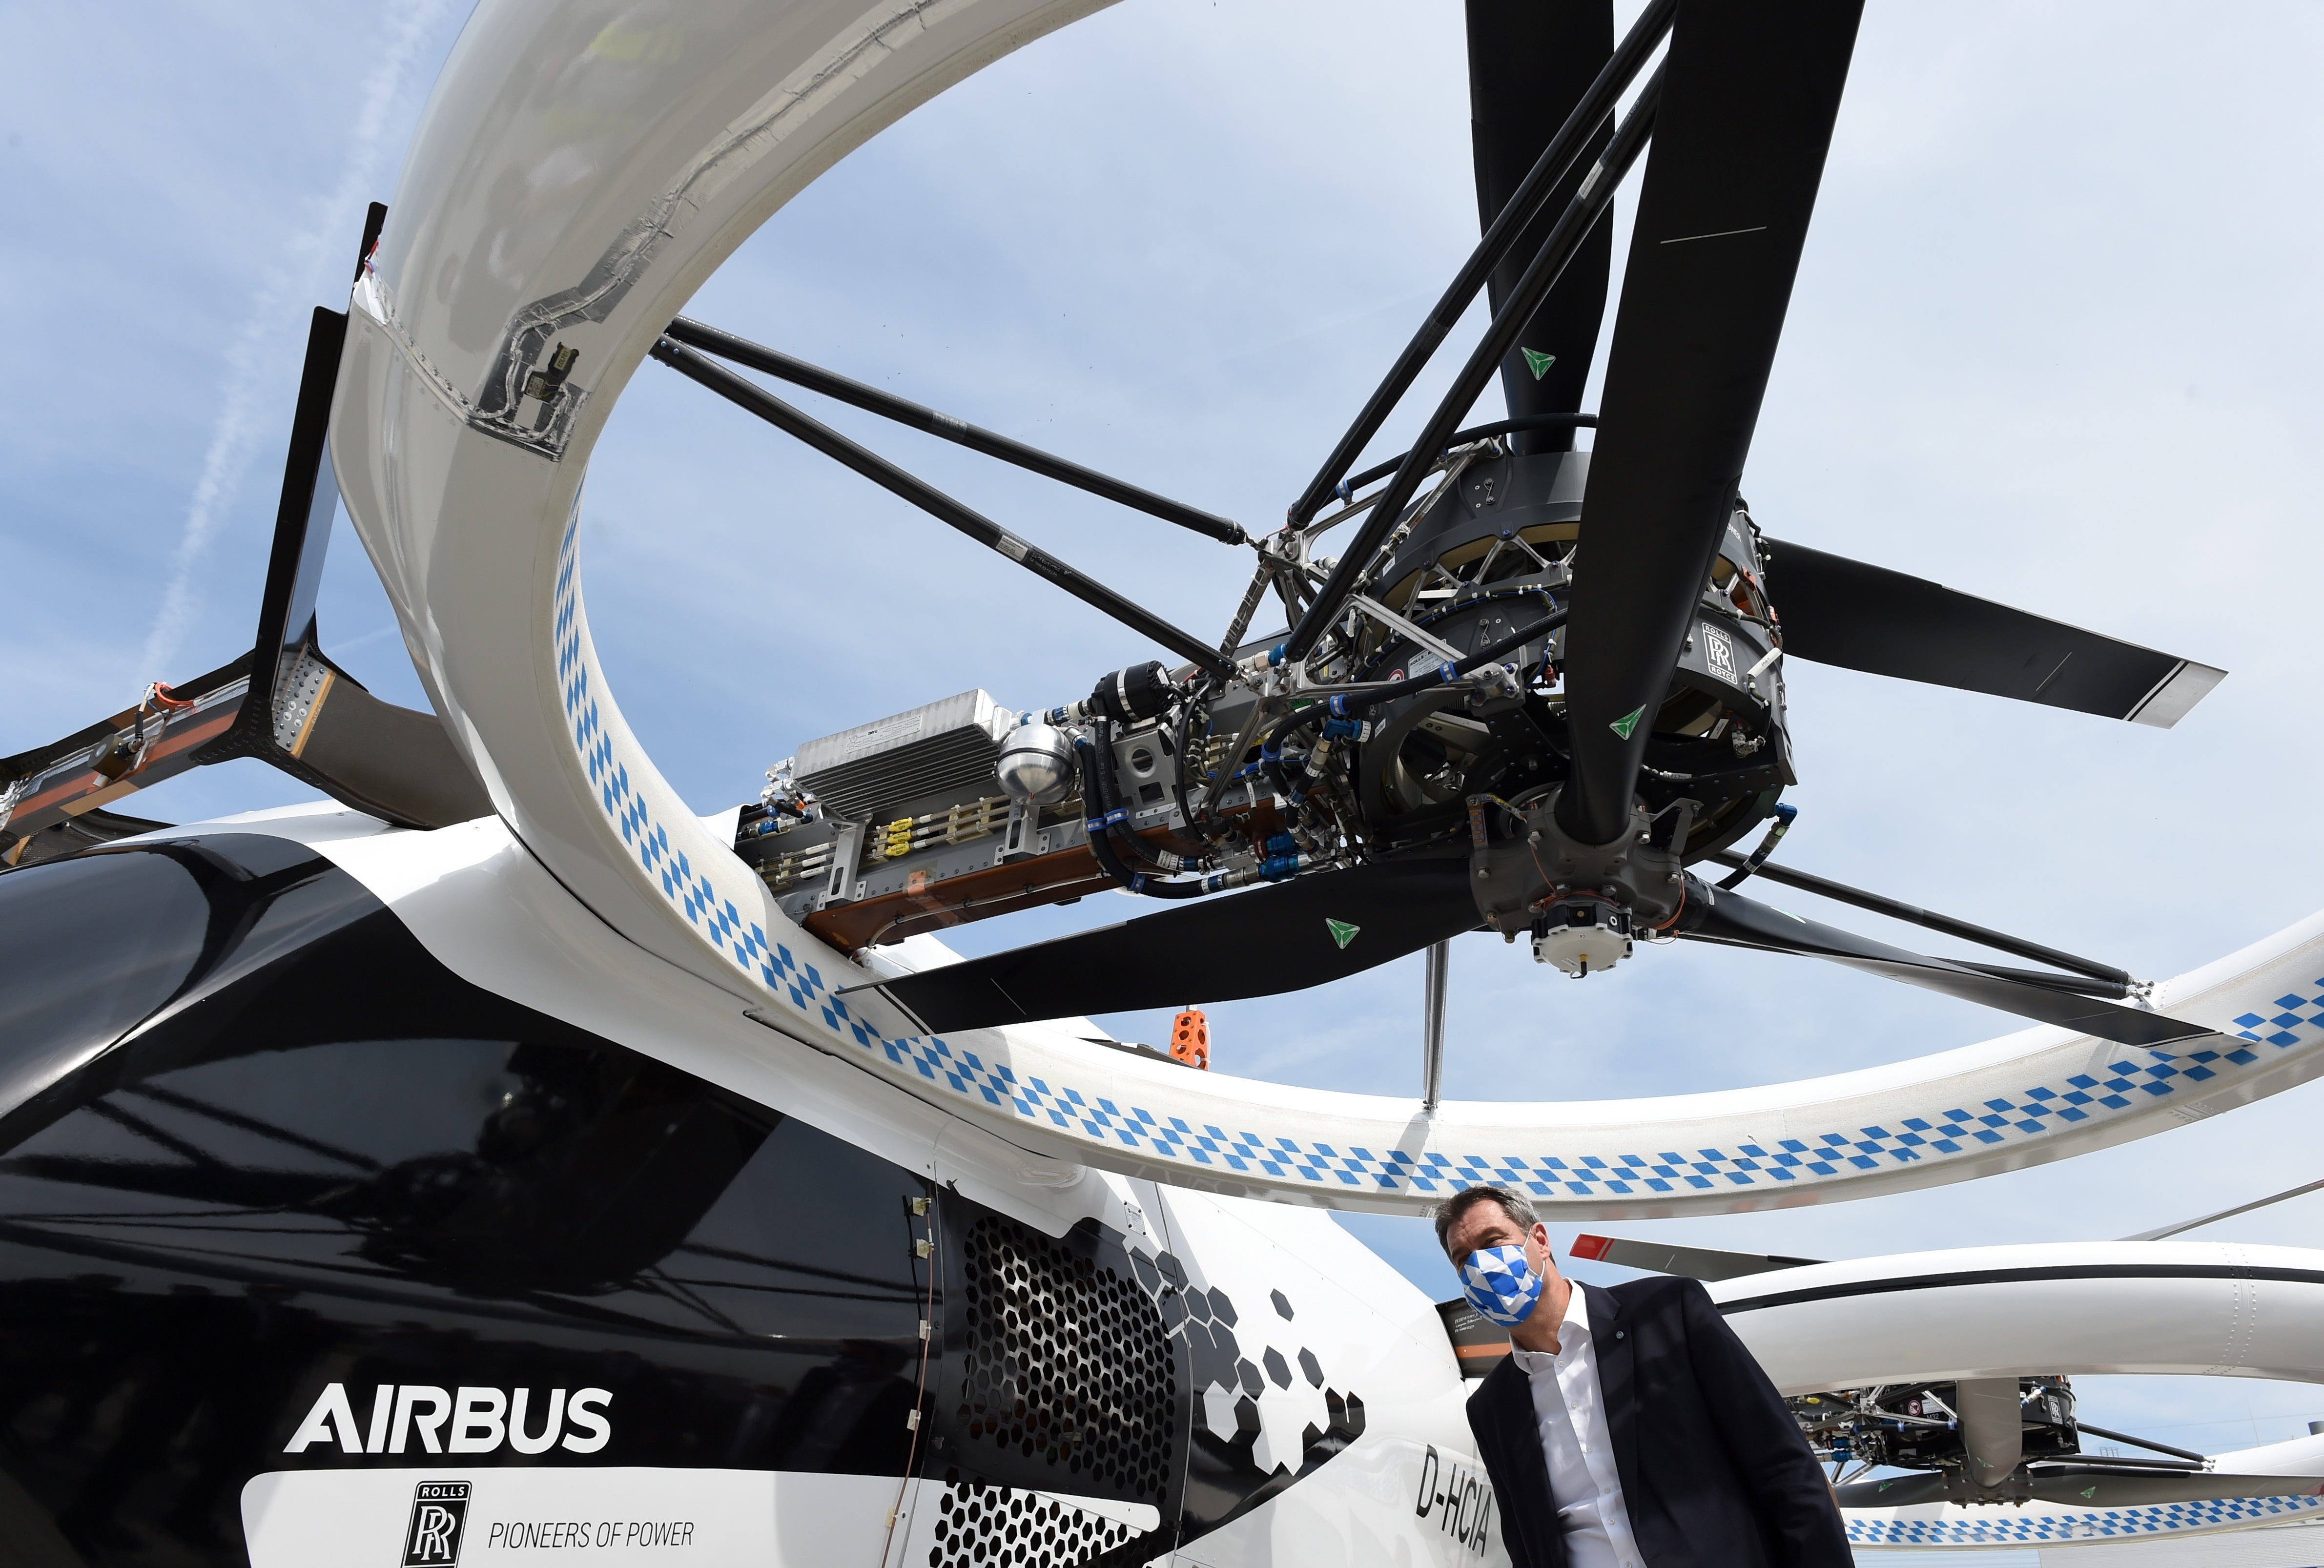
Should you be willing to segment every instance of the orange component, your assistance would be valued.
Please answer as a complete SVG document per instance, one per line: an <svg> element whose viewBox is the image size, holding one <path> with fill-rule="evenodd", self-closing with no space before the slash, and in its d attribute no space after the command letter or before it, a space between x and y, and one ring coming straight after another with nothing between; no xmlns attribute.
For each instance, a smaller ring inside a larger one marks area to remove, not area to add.
<svg viewBox="0 0 2324 1568"><path fill-rule="evenodd" d="M1170 1049L1173 1059L1199 1069L1208 1070L1210 1044L1206 1016L1202 1010L1190 1008L1178 1013L1174 1019Z"/></svg>

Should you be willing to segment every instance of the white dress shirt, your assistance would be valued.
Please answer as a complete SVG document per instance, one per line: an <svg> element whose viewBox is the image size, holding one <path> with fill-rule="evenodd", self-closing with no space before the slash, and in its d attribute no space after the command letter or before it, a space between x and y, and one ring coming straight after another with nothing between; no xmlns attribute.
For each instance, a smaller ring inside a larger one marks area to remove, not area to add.
<svg viewBox="0 0 2324 1568"><path fill-rule="evenodd" d="M1571 1568L1644 1568L1631 1528L1612 1446L1584 1292L1578 1284L1572 1288L1554 1353L1512 1348L1518 1366L1529 1380L1554 1505Z"/></svg>

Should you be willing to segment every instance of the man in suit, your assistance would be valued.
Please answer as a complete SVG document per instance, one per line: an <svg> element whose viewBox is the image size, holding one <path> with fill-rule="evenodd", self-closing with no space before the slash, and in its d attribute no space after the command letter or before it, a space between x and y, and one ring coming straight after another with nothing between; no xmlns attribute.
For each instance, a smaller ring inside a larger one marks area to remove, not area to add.
<svg viewBox="0 0 2324 1568"><path fill-rule="evenodd" d="M1439 1207L1436 1231L1473 1306L1509 1330L1514 1352L1492 1370L1468 1402L1468 1416L1495 1492L1514 1568L1849 1568L1853 1560L1830 1485L1784 1400L1693 1278L1661 1277L1607 1288L1568 1283L1554 1264L1547 1231L1521 1195L1496 1186L1467 1188Z"/></svg>

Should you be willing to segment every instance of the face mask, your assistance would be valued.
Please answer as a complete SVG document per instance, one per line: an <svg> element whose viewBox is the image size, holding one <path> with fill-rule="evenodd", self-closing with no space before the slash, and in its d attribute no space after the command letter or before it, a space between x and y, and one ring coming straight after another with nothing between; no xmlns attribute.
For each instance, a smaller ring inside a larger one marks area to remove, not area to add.
<svg viewBox="0 0 2324 1568"><path fill-rule="evenodd" d="M1487 1319L1506 1328L1523 1324L1538 1302L1544 1287L1544 1277L1532 1268L1522 1246L1515 1245L1478 1250L1461 1268L1465 1296L1472 1306Z"/></svg>

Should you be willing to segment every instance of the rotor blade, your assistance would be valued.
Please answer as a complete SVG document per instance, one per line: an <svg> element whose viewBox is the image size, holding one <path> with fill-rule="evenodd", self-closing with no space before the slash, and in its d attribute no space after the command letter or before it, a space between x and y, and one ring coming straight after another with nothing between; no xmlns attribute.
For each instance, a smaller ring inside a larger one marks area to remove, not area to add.
<svg viewBox="0 0 2324 1568"><path fill-rule="evenodd" d="M2284 1201L2324 1189L2324 1179L2302 1185L2274 1194L2200 1217L2173 1223L2123 1239L2133 1241L2158 1241L2222 1220L2236 1216Z"/></svg>
<svg viewBox="0 0 2324 1568"><path fill-rule="evenodd" d="M1311 521L1338 491L1340 482L1497 268L1517 245L1522 231L1538 211L1556 212L1572 199L1556 200L1554 188L1583 156L1588 141L1614 112L1620 97L1659 45L1675 14L1677 0L1650 0L1618 49L1540 155L1517 191L1497 211L1479 244L1287 514L1293 527ZM1516 255L1536 254L1543 242L1535 241Z"/></svg>
<svg viewBox="0 0 2324 1568"><path fill-rule="evenodd" d="M1767 586L1780 614L1786 656L1899 678L2005 697L2169 729L2225 677L2225 671L1961 593L1935 582L1795 544L1767 539Z"/></svg>
<svg viewBox="0 0 2324 1568"><path fill-rule="evenodd" d="M1786 913L1736 892L1713 890L1689 877L1680 933L1692 938L1821 958L2043 1022L2135 1047L2156 1047L2218 1037L2209 1028L2159 1014L1975 970L1941 959L1917 955Z"/></svg>
<svg viewBox="0 0 2324 1568"><path fill-rule="evenodd" d="M1850 59L1862 0L1802 0L1769 7L1683 0L1673 33L1607 372L1582 525L1583 540L1565 674L1573 741L1573 778L1557 805L1560 825L1585 844L1609 844L1627 826L1638 766L1731 512L1784 321Z"/></svg>
<svg viewBox="0 0 2324 1568"><path fill-rule="evenodd" d="M1466 17L1473 161L1481 230L1489 232L1614 54L1612 0L1467 0ZM1610 270L1611 228L1600 224L1591 232L1548 296L1523 326L1499 372L1508 412L1515 419L1578 410L1600 333ZM1571 201L1588 161L1603 152L1611 126L1601 119L1545 203L1540 203L1488 281L1488 299L1497 314L1514 292L1527 259L1540 250L1558 213ZM1563 451L1574 444L1572 427L1545 427L1518 438L1517 451Z"/></svg>
<svg viewBox="0 0 2324 1568"><path fill-rule="evenodd" d="M1832 1493L1839 1506L1844 1508L1908 1507L1943 1499L1946 1494L1946 1477L1942 1471L1916 1471L1884 1479L1853 1482L1835 1487Z"/></svg>
<svg viewBox="0 0 2324 1568"><path fill-rule="evenodd" d="M2324 1487L2324 1478L2313 1476L2252 1476L2208 1471L2141 1471L2074 1463L2028 1466L2027 1481L2031 1499L2074 1507L2111 1508L2222 1499L2314 1495Z"/></svg>
<svg viewBox="0 0 2324 1568"><path fill-rule="evenodd" d="M1247 531L1238 523L1170 499L1022 443L711 327L680 317L670 322L665 332L674 340L721 358L729 360L1195 531L1234 545L1249 542Z"/></svg>
<svg viewBox="0 0 2324 1568"><path fill-rule="evenodd" d="M957 501L708 358L664 337L650 350L654 358L835 459L958 530L1206 670L1223 676L1232 675L1235 667L1214 649L1007 530Z"/></svg>
<svg viewBox="0 0 2324 1568"><path fill-rule="evenodd" d="M1772 1255L1756 1255L1586 1234L1578 1236L1570 1250L1572 1257L1711 1282L1787 1268L1812 1266L1824 1260Z"/></svg>
<svg viewBox="0 0 2324 1568"><path fill-rule="evenodd" d="M1753 872L1757 878L1809 892L2037 962L2119 985L2133 978L2126 972L2041 945L2022 939L1786 866L1764 861ZM1714 851L1708 858L1732 867L1742 867L1747 857L1725 851Z"/></svg>
<svg viewBox="0 0 2324 1568"><path fill-rule="evenodd" d="M849 990L878 990L935 1033L1084 1014L1230 1001L1295 991L1358 973L1479 926L1464 858L1406 858L1301 877L1289 882L1193 901L1130 921Z"/></svg>

